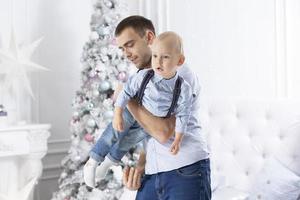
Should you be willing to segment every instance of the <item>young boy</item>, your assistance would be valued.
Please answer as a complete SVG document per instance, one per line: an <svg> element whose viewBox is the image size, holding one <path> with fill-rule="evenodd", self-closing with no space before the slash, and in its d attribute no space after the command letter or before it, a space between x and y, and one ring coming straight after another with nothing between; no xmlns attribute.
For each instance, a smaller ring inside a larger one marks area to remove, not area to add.
<svg viewBox="0 0 300 200"><path fill-rule="evenodd" d="M175 32L166 32L159 35L154 41L152 47L152 57L151 61L152 69L145 69L140 71L129 79L117 99L115 106L115 112L112 126L117 131L121 132L118 141L113 142L105 137L99 139L90 154L90 158L84 168L84 180L89 187L94 187L95 180L95 171L98 164L105 159L102 158L108 154L109 160L107 159L101 164L106 166L110 162L117 164L125 154L129 148L133 146L147 136L140 128L137 123L128 122L126 116L128 111L122 112L130 98L137 98L138 102L154 115L160 117L168 117L174 113L176 118L175 137L170 147L171 153L175 155L179 150L181 141L186 130L191 110L191 100L192 94L190 86L177 74L178 67L182 65L185 59L183 53L181 38ZM136 132L131 134L132 140L128 140L127 144L122 143L122 138L131 135L121 135L127 130ZM106 170L107 166L102 168ZM114 134L112 131L110 135Z"/></svg>

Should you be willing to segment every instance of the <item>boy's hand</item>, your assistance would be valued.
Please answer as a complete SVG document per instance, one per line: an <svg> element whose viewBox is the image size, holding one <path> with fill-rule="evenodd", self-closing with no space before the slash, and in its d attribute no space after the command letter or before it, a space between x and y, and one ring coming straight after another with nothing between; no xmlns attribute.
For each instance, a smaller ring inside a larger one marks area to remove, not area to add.
<svg viewBox="0 0 300 200"><path fill-rule="evenodd" d="M125 129L124 128L123 123L124 125L122 114L122 109L117 107L116 109L115 107L115 111L113 121L113 128L118 131L121 132Z"/></svg>
<svg viewBox="0 0 300 200"><path fill-rule="evenodd" d="M175 140L174 141L171 146L170 148L170 152L174 155L176 155L178 152L180 148L180 142Z"/></svg>
<svg viewBox="0 0 300 200"><path fill-rule="evenodd" d="M170 152L174 155L176 155L178 152L180 148L181 140L182 142L183 134L181 133L175 133L175 138L170 148Z"/></svg>
<svg viewBox="0 0 300 200"><path fill-rule="evenodd" d="M121 132L123 131L123 118L119 116L115 116L113 120L113 128L118 131Z"/></svg>
<svg viewBox="0 0 300 200"><path fill-rule="evenodd" d="M123 89L123 85L122 84L118 84L115 90L114 89L113 99L112 97L113 101L114 102L115 102L118 96L122 90Z"/></svg>

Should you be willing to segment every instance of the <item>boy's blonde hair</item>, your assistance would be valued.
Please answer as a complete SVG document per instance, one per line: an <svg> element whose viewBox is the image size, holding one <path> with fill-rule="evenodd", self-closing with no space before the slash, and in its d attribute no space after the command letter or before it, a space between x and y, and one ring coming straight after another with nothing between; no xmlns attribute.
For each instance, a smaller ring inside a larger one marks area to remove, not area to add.
<svg viewBox="0 0 300 200"><path fill-rule="evenodd" d="M172 31L167 31L165 32L164 32L158 35L156 39L160 41L167 40L172 47L175 48L176 51L181 54L184 55L182 40L182 38L176 33Z"/></svg>

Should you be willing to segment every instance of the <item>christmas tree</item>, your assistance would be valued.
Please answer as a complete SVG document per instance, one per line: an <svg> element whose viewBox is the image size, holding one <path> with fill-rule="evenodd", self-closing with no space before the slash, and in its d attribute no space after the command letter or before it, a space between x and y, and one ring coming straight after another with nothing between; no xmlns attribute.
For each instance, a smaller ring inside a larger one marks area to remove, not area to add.
<svg viewBox="0 0 300 200"><path fill-rule="evenodd" d="M120 173L122 173L120 169L110 170L104 179L97 181L96 189L91 189L84 185L82 168L88 158L88 154L91 148L108 123L111 122L113 115L113 100L112 98L114 89L118 83L126 81L128 74L127 74L130 64L123 56L122 52L116 47L113 34L116 26L121 18L124 8L117 0L98 0L93 4L94 11L92 15L90 25L91 31L89 40L84 46L81 60L83 68L81 74L81 88L76 94L72 104L74 111L70 124L71 139L72 141L68 154L62 161L63 171L59 179L59 190L53 194L52 200L78 200L89 199L106 200L119 199L123 190ZM126 156L129 163L136 158L135 154L132 153Z"/></svg>

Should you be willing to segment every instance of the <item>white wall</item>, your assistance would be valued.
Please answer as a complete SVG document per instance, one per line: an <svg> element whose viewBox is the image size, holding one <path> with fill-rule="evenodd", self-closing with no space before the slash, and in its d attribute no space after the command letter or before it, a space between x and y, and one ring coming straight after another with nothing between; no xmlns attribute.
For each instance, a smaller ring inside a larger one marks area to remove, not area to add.
<svg viewBox="0 0 300 200"><path fill-rule="evenodd" d="M300 97L298 92L299 88L299 27L299 10L300 2L296 0L245 0L241 1L237 0L229 0L225 1L215 0L210 1L200 0L191 0L187 2L182 0L140 0L142 3L142 13L156 22L156 24L159 28L159 32L167 30L172 30L180 33L184 40L184 44L187 60L191 68L198 73L201 81L204 95L217 96L247 96L272 98L291 97Z"/></svg>
<svg viewBox="0 0 300 200"><path fill-rule="evenodd" d="M32 101L32 111L30 121L42 123L49 123L52 125L51 136L49 140L49 152L44 160L44 172L36 193L36 199L50 199L51 193L57 189L57 179L60 173L60 161L66 153L69 145L70 135L68 128L68 124L72 113L71 106L71 102L76 90L79 88L80 75L80 58L84 42L87 41L89 33L89 24L92 6L92 2L84 0L45 0L41 1L37 0L1 0L0 3L1 26L2 46L6 46L9 38L11 24L13 23L17 33L17 37L20 43L29 43L43 35L44 39L33 58L34 61L49 68L51 72L42 72L31 76L32 80L32 86L38 101Z"/></svg>
<svg viewBox="0 0 300 200"><path fill-rule="evenodd" d="M287 71L288 75L290 78L288 80L288 84L289 88L288 93L291 97L300 98L300 52L300 16L300 2L297 0L286 0L286 21L287 19L286 28L286 32L287 40L286 38L287 48L287 65L288 69Z"/></svg>
<svg viewBox="0 0 300 200"><path fill-rule="evenodd" d="M81 0L55 0L45 0L41 1L37 0L30 0L31 10L30 17L32 21L32 30L31 34L33 37L44 36L44 40L40 48L39 54L37 58L38 62L49 67L52 71L45 73L40 73L36 81L37 90L39 95L39 104L36 108L35 112L40 123L52 123L51 136L49 140L49 151L44 160L44 172L40 183L37 188L36 199L50 199L52 192L58 189L57 184L57 179L60 173L60 161L66 154L69 144L70 133L68 127L72 112L71 103L76 90L79 89L80 81L80 67L81 69L80 59L83 45L87 40L89 33L89 24L91 12L91 1Z"/></svg>
<svg viewBox="0 0 300 200"><path fill-rule="evenodd" d="M21 1L17 3L11 1L1 0L0 3L0 49L8 49L12 30L14 30L16 38L18 38L19 44L28 44L30 40L30 21L28 17L27 6L26 1ZM19 118L27 120L31 120L31 101L30 97L26 96L22 96L22 101L23 105L21 108L17 107L18 103L13 96L17 94L6 93L8 92L3 88L4 82L4 76L3 73L0 77L0 104L3 104L9 113L9 121L19 119ZM22 111L16 117L16 108ZM4 97L3 93L7 94Z"/></svg>

